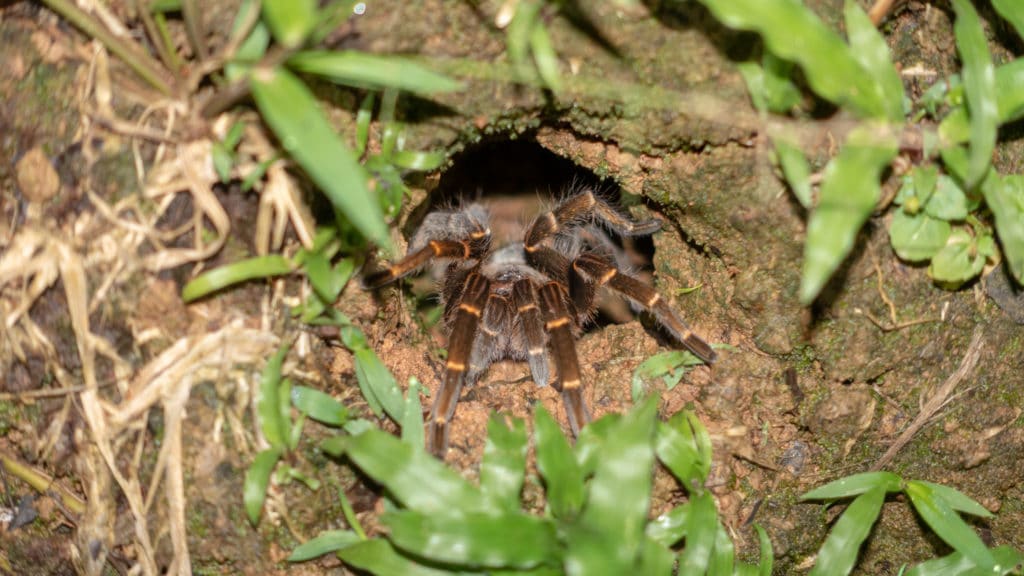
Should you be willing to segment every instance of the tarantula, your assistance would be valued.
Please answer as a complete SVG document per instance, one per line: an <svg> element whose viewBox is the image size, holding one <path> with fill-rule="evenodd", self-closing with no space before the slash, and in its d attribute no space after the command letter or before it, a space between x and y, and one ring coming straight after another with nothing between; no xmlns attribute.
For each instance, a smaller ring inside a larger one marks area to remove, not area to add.
<svg viewBox="0 0 1024 576"><path fill-rule="evenodd" d="M549 381L548 351L558 374L553 384L561 394L574 436L591 418L581 392L580 369L574 339L596 310L595 297L599 288L608 288L623 295L638 306L647 309L681 343L708 364L716 360L716 353L705 340L693 333L657 291L624 271L622 252L598 226L602 225L622 236L646 236L662 228L659 220L637 222L622 214L588 188L565 198L553 210L540 214L526 230L522 240L493 250L486 208L476 203L460 210L443 210L430 213L411 239L406 256L390 266L364 277L364 287L372 290L404 277L433 261L448 261L441 291L445 321L449 332L448 355L444 379L433 405L427 431L428 450L442 458L447 449L448 427L464 384L473 384L492 362L504 359L527 360L535 383L544 387Z"/></svg>

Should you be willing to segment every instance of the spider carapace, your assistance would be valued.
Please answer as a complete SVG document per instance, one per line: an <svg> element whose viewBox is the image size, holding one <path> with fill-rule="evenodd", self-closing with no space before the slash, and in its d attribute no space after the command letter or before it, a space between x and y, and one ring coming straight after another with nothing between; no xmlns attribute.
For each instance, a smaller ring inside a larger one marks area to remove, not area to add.
<svg viewBox="0 0 1024 576"><path fill-rule="evenodd" d="M591 418L581 392L580 367L574 340L595 313L597 291L607 288L628 298L635 305L648 310L671 335L705 362L712 363L717 355L705 340L691 331L660 293L628 273L623 252L605 233L604 227L622 236L646 236L660 230L660 220L637 222L622 214L588 188L568 196L551 210L540 215L527 227L522 239L493 250L487 212L479 203L457 210L442 210L429 213L411 239L405 258L364 278L364 287L374 289L401 278L432 262L448 261L441 289L445 323L449 332L446 371L427 424L427 449L442 458L447 449L448 429L463 386L475 383L492 362L509 359L528 362L534 382L543 386L549 382L549 355L556 370L553 386L561 393L574 436Z"/></svg>

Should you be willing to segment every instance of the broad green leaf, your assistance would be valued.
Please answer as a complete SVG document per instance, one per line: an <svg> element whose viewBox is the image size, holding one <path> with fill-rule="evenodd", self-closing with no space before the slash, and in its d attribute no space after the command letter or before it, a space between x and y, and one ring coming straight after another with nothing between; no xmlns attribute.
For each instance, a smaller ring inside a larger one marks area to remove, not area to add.
<svg viewBox="0 0 1024 576"><path fill-rule="evenodd" d="M1024 561L1024 555L1009 546L1000 546L990 550L997 567L990 572L981 572L979 567L961 552L955 552L945 557L933 559L915 566L905 572L903 576L959 576L967 574L982 574L1000 576L1012 573L1019 573L1018 568Z"/></svg>
<svg viewBox="0 0 1024 576"><path fill-rule="evenodd" d="M710 454L702 444L708 433L690 411L682 411L672 416L669 422L659 422L656 444L658 458L691 494L703 487L710 469Z"/></svg>
<svg viewBox="0 0 1024 576"><path fill-rule="evenodd" d="M320 108L319 104L307 87L291 73L280 68L256 70L251 79L252 93L263 118L270 126L282 144L329 199L334 207L366 237L382 247L389 249L391 245L379 202L367 189L365 174L352 153L344 144Z"/></svg>
<svg viewBox="0 0 1024 576"><path fill-rule="evenodd" d="M286 560L290 562L300 562L316 558L325 554L331 553L361 541L358 535L349 530L329 530L320 533L312 539L296 547Z"/></svg>
<svg viewBox="0 0 1024 576"><path fill-rule="evenodd" d="M581 516L581 523L600 533L615 544L615 565L624 566L633 564L640 549L647 517L651 487L651 471L654 459L654 440L658 397L654 394L625 416L605 440L601 456L589 485L589 498ZM572 543L568 555L573 556Z"/></svg>
<svg viewBox="0 0 1024 576"><path fill-rule="evenodd" d="M731 28L757 31L771 52L783 58L798 63L804 70L808 83L815 92L831 102L852 107L863 117L880 119L889 117L890 106L878 81L853 55L851 49L809 9L799 0L700 0L722 22Z"/></svg>
<svg viewBox="0 0 1024 576"><path fill-rule="evenodd" d="M962 63L962 75L967 103L970 114L970 141L969 164L965 184L968 189L972 189L981 181L989 167L996 140L999 109L996 100L996 86L995 71L980 20L974 8L968 0L952 0L956 15L954 32Z"/></svg>
<svg viewBox="0 0 1024 576"><path fill-rule="evenodd" d="M939 180L939 176L937 168L933 166L921 166L913 170L912 179L915 194L922 206L926 206L929 202L936 190Z"/></svg>
<svg viewBox="0 0 1024 576"><path fill-rule="evenodd" d="M892 62L887 44L867 15L853 0L845 0L844 13L851 54L875 80L875 87L880 93L880 97L885 108L887 120L898 124L903 118L903 104L904 94L902 81Z"/></svg>
<svg viewBox="0 0 1024 576"><path fill-rule="evenodd" d="M259 416L261 429L266 440L273 447L284 449L288 436L289 422L282 409L282 404L287 403L289 399L288 395L281 396L281 371L284 359L290 347L290 342L282 345L278 350L268 361L262 373L257 401L257 412Z"/></svg>
<svg viewBox="0 0 1024 576"><path fill-rule="evenodd" d="M243 490L243 500L246 513L251 523L255 526L258 522L265 498L267 489L271 475L282 454L280 449L271 447L257 454L246 473Z"/></svg>
<svg viewBox="0 0 1024 576"><path fill-rule="evenodd" d="M686 521L686 546L680 557L680 574L705 574L711 562L711 557L715 544L717 528L719 524L713 496L705 491L690 498L690 508Z"/></svg>
<svg viewBox="0 0 1024 576"><path fill-rule="evenodd" d="M584 499L583 475L568 443L557 424L543 406L538 405L535 410L534 427L537 467L545 483L547 502L553 516L560 519L572 519L577 515L582 507Z"/></svg>
<svg viewBox="0 0 1024 576"><path fill-rule="evenodd" d="M293 266L289 260L279 255L266 255L247 259L232 263L204 273L187 283L182 292L182 299L187 303L203 297L225 288L250 280L280 276L292 272Z"/></svg>
<svg viewBox="0 0 1024 576"><path fill-rule="evenodd" d="M561 88L558 58L546 27L542 21L536 21L530 35L530 46L538 73L547 88L557 93Z"/></svg>
<svg viewBox="0 0 1024 576"><path fill-rule="evenodd" d="M929 260L945 246L952 229L948 221L935 219L922 211L912 216L901 210L897 210L893 215L889 230L890 242L897 255L902 259L913 262Z"/></svg>
<svg viewBox="0 0 1024 576"><path fill-rule="evenodd" d="M294 48L302 44L315 23L317 12L317 0L263 0L262 4L264 17L273 33L276 40L287 48Z"/></svg>
<svg viewBox="0 0 1024 576"><path fill-rule="evenodd" d="M366 571L376 576L450 576L452 571L426 566L399 553L386 539L373 539L363 541L344 548L338 551L338 557L348 565L358 569Z"/></svg>
<svg viewBox="0 0 1024 576"><path fill-rule="evenodd" d="M938 282L956 286L978 275L984 267L986 257L980 253L974 238L966 230L956 229L951 232L946 245L934 256L928 269L929 276Z"/></svg>
<svg viewBox="0 0 1024 576"><path fill-rule="evenodd" d="M526 465L527 437L525 422L521 419L511 418L511 428L506 423L506 418L493 413L488 423L488 435L484 450L483 460L480 471L480 490L497 505L505 510L514 511L519 509L520 495L523 485ZM574 462L570 452L567 459Z"/></svg>
<svg viewBox="0 0 1024 576"><path fill-rule="evenodd" d="M1024 285L1024 176L1014 175L1003 177L994 174L984 182L982 189L985 199L995 218L995 227L1010 271L1020 284Z"/></svg>
<svg viewBox="0 0 1024 576"><path fill-rule="evenodd" d="M792 62L781 59L769 52L765 52L760 65L755 62L744 62L739 64L738 68L745 81L755 107L758 111L769 111L777 113L787 113L800 103L802 96L799 90L791 80L793 66Z"/></svg>
<svg viewBox="0 0 1024 576"><path fill-rule="evenodd" d="M915 509L928 526L944 541L955 550L961 552L974 564L985 571L991 571L995 564L992 554L972 528L965 523L943 497L938 497L931 486L917 481L907 481L905 492L912 502Z"/></svg>
<svg viewBox="0 0 1024 576"><path fill-rule="evenodd" d="M689 367L705 364L703 360L686 350L674 350L656 354L641 363L634 372L632 379L631 393L633 401L637 403L642 399L646 392L644 384L645 380L657 377L663 377L667 389L671 390L681 380Z"/></svg>
<svg viewBox="0 0 1024 576"><path fill-rule="evenodd" d="M853 131L837 157L832 160L825 169L817 207L809 217L800 290L800 302L806 305L812 303L832 275L851 251L858 232L870 215L880 195L879 179L882 171L896 154L897 147L891 136L884 136L884 127L862 125Z"/></svg>
<svg viewBox="0 0 1024 576"><path fill-rule="evenodd" d="M407 388L403 419L400 423L402 431L402 441L415 448L425 449L424 423L420 395L421 385L417 379L411 378Z"/></svg>
<svg viewBox="0 0 1024 576"><path fill-rule="evenodd" d="M610 413L587 425L581 430L574 448L575 458L578 463L582 478L588 478L593 474L603 454L603 446L612 431L616 430L622 418L620 414Z"/></svg>
<svg viewBox="0 0 1024 576"><path fill-rule="evenodd" d="M373 350L368 347L354 351L355 365L355 370L360 387L365 396L368 391L382 408L384 412L396 422L403 422L405 401L395 379Z"/></svg>
<svg viewBox="0 0 1024 576"><path fill-rule="evenodd" d="M384 515L382 521L390 530L389 538L395 546L416 556L439 562L473 568L485 567L492 568L530 568L556 559L559 545L554 524L549 520L519 512L498 513L493 510L488 512L468 513L457 515L426 514L409 511L390 512Z"/></svg>
<svg viewBox="0 0 1024 576"><path fill-rule="evenodd" d="M915 481L930 488L934 497L942 500L951 508L959 512L963 512L985 518L990 518L994 515L986 509L980 504L961 492L953 488L939 484L923 481Z"/></svg>
<svg viewBox="0 0 1024 576"><path fill-rule="evenodd" d="M421 449L416 449L383 431L372 429L356 436L331 438L321 444L324 451L334 456L345 455L369 477L389 490L396 500L411 510L427 514L452 515L494 511L493 506L477 489L469 484L456 472Z"/></svg>
<svg viewBox="0 0 1024 576"><path fill-rule="evenodd" d="M754 525L757 532L760 546L760 557L758 565L758 576L771 576L773 569L773 565L774 555L771 541L766 531L759 525Z"/></svg>
<svg viewBox="0 0 1024 576"><path fill-rule="evenodd" d="M1001 17L1008 21L1015 29L1019 36L1024 37L1024 5L1018 0L992 0L992 4Z"/></svg>
<svg viewBox="0 0 1024 576"><path fill-rule="evenodd" d="M800 501L813 500L834 500L862 494L872 489L881 488L885 493L901 491L902 481L898 475L889 472L881 471L856 474L844 477L805 493L800 497Z"/></svg>
<svg viewBox="0 0 1024 576"><path fill-rule="evenodd" d="M294 386L291 392L291 400L295 408L317 421L332 426L343 426L348 420L348 409L340 402L331 396L319 390L304 386Z"/></svg>
<svg viewBox="0 0 1024 576"><path fill-rule="evenodd" d="M349 280L354 269L354 261L350 258L345 258L332 268L326 255L316 252L312 252L305 257L304 269L314 291L325 303L333 304Z"/></svg>
<svg viewBox="0 0 1024 576"><path fill-rule="evenodd" d="M819 551L811 576L843 576L849 573L856 561L860 548L878 517L886 494L886 486L879 484L856 497L842 514Z"/></svg>
<svg viewBox="0 0 1024 576"><path fill-rule="evenodd" d="M708 576L732 576L734 571L735 555L734 545L725 530L722 524L716 520L717 530L716 528L714 546L707 572Z"/></svg>
<svg viewBox="0 0 1024 576"><path fill-rule="evenodd" d="M619 543L605 534L583 524L575 523L567 526L564 530L568 549L565 553L563 562L567 576L615 576L634 573L637 558L625 558L617 549Z"/></svg>
<svg viewBox="0 0 1024 576"><path fill-rule="evenodd" d="M935 218L948 221L960 221L966 219L968 212L968 201L965 193L952 178L943 175L938 177L937 184L934 192L925 205L925 212Z"/></svg>
<svg viewBox="0 0 1024 576"><path fill-rule="evenodd" d="M642 544L642 549L638 569L636 573L645 575L656 576L672 576L676 555L666 547L659 543L649 538L645 538Z"/></svg>
<svg viewBox="0 0 1024 576"><path fill-rule="evenodd" d="M810 210L813 206L813 201L810 182L810 167L802 151L797 147L783 140L777 139L773 141L781 169L795 197L804 208Z"/></svg>
<svg viewBox="0 0 1024 576"><path fill-rule="evenodd" d="M996 69L996 94L998 101L999 118L1002 123L1011 122L1024 117L1024 58L1019 58L1002 65Z"/></svg>
<svg viewBox="0 0 1024 576"><path fill-rule="evenodd" d="M370 89L394 88L422 95L454 91L462 89L461 83L429 69L408 58L391 55L381 55L358 51L340 50L336 51L312 50L297 53L288 60L289 67L305 73L321 76L338 84Z"/></svg>
<svg viewBox="0 0 1024 576"><path fill-rule="evenodd" d="M686 534L686 524L689 511L689 503L685 503L658 517L648 523L645 529L645 533L649 538L662 545L668 547L675 546Z"/></svg>

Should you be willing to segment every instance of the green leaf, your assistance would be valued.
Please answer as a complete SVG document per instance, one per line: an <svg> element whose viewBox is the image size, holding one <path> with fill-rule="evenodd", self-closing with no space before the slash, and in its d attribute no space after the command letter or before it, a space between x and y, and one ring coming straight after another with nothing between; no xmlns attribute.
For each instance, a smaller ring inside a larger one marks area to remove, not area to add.
<svg viewBox="0 0 1024 576"><path fill-rule="evenodd" d="M268 361L262 373L257 401L257 410L260 420L261 430L268 443L273 447L282 449L286 447L289 425L288 418L284 416L281 406L288 401L288 395L281 395L281 371L284 359L290 347L290 342L282 345L274 355Z"/></svg>
<svg viewBox="0 0 1024 576"><path fill-rule="evenodd" d="M849 573L856 561L860 548L878 517L886 494L886 486L879 484L856 497L842 514L819 551L814 568L811 572L810 576L842 576Z"/></svg>
<svg viewBox="0 0 1024 576"><path fill-rule="evenodd" d="M904 576L958 576L966 574L982 574L1000 576L1012 573L1019 573L1018 569L1024 561L1024 555L1009 546L1000 546L990 550L996 563L996 568L989 572L981 572L979 567L975 564L961 552L955 552L945 557L933 559L915 566L906 571Z"/></svg>
<svg viewBox="0 0 1024 576"><path fill-rule="evenodd" d="M654 459L654 439L658 398L653 394L621 420L605 441L600 459L589 487L589 498L581 516L581 523L605 536L608 542L616 543L613 552L614 566L632 566L640 549L646 523L651 487L651 471ZM571 563L576 550L570 541L567 561Z"/></svg>
<svg viewBox="0 0 1024 576"><path fill-rule="evenodd" d="M896 154L897 147L891 136L883 135L884 129L862 125L853 131L837 157L826 166L817 207L810 215L805 246L800 293L800 302L807 305L814 301L826 283L852 249L858 232L870 215L880 195L879 179L882 171Z"/></svg>
<svg viewBox="0 0 1024 576"><path fill-rule="evenodd" d="M358 535L350 530L329 530L320 533L314 538L296 547L286 560L290 562L301 562L334 552L361 541Z"/></svg>
<svg viewBox="0 0 1024 576"><path fill-rule="evenodd" d="M705 428L691 411L685 410L676 414L667 422L659 423L656 444L658 458L691 494L703 487L711 467L710 439Z"/></svg>
<svg viewBox="0 0 1024 576"><path fill-rule="evenodd" d="M558 58L547 30L542 21L537 20L534 24L530 36L530 46L538 73L547 88L555 92L559 91L561 87Z"/></svg>
<svg viewBox="0 0 1024 576"><path fill-rule="evenodd" d="M404 411L405 401L395 379L374 351L368 347L354 351L355 369L358 383L365 396L372 396L383 410L389 416L396 422L401 423L404 418Z"/></svg>
<svg viewBox="0 0 1024 576"><path fill-rule="evenodd" d="M686 520L686 546L680 558L680 574L705 574L711 561L711 557L715 544L717 527L719 523L713 498L710 493L706 491L690 498L690 510Z"/></svg>
<svg viewBox="0 0 1024 576"><path fill-rule="evenodd" d="M772 544L767 532L759 525L754 524L754 527L757 532L760 546L760 559L758 565L758 576L771 576L773 569L773 564L774 556Z"/></svg>
<svg viewBox="0 0 1024 576"><path fill-rule="evenodd" d="M1024 117L1024 58L1019 58L1000 66L996 70L996 95L998 102L999 118L1001 122L1011 122Z"/></svg>
<svg viewBox="0 0 1024 576"><path fill-rule="evenodd" d="M246 513L252 525L257 525L262 507L265 499L270 477L282 454L281 450L271 447L257 454L246 473L243 490L243 500Z"/></svg>
<svg viewBox="0 0 1024 576"><path fill-rule="evenodd" d="M332 268L326 255L314 251L306 256L304 264L304 269L314 291L325 303L333 304L349 280L354 269L354 261L350 258L345 258Z"/></svg>
<svg viewBox="0 0 1024 576"><path fill-rule="evenodd" d="M256 70L251 79L252 93L261 113L284 147L323 191L336 209L342 214L367 238L388 250L391 246L380 205L367 188L365 174L352 153L334 130L310 91L299 79L283 68Z"/></svg>
<svg viewBox="0 0 1024 576"><path fill-rule="evenodd" d="M685 503L674 508L670 511L659 516L647 524L645 532L649 538L662 545L668 547L675 546L686 534L687 519L689 511L689 503Z"/></svg>
<svg viewBox="0 0 1024 576"><path fill-rule="evenodd" d="M582 478L588 478L592 475L603 455L603 446L609 436L618 426L622 418L620 414L610 413L587 425L580 431L574 450L575 458L578 463Z"/></svg>
<svg viewBox="0 0 1024 576"><path fill-rule="evenodd" d="M900 209L894 213L889 229L890 242L897 255L902 259L913 262L929 260L945 246L952 229L948 221L934 219L922 211L912 216Z"/></svg>
<svg viewBox="0 0 1024 576"><path fill-rule="evenodd" d="M400 424L402 431L402 441L416 449L425 449L424 425L420 392L421 385L417 379L411 378L407 388L403 419Z"/></svg>
<svg viewBox="0 0 1024 576"><path fill-rule="evenodd" d="M647 359L637 367L633 374L631 390L633 402L639 402L645 394L644 380L655 378L660 376L664 378L667 389L672 389L686 373L686 369L690 367L704 364L705 362L687 350L674 350L656 354Z"/></svg>
<svg viewBox="0 0 1024 576"><path fill-rule="evenodd" d="M982 189L986 202L993 213L995 221L995 226L1009 269L1018 282L1024 286L1024 175L1015 175L1000 177L994 174L983 183Z"/></svg>
<svg viewBox="0 0 1024 576"><path fill-rule="evenodd" d="M287 48L294 48L302 44L315 23L317 12L317 0L263 0L262 5L264 18L267 22L276 40Z"/></svg>
<svg viewBox="0 0 1024 576"><path fill-rule="evenodd" d="M239 46L234 55L232 62L225 64L225 76L228 81L233 82L239 81L249 71L251 64L260 60L265 54L270 42L270 31L263 22L258 22L246 38ZM237 32L247 16L240 7L234 23L233 34ZM254 1L249 3L249 9L259 9L259 2Z"/></svg>
<svg viewBox="0 0 1024 576"><path fill-rule="evenodd" d="M676 555L666 547L659 543L649 538L645 538L642 544L642 549L637 574L656 576L656 575L669 576L673 575L673 570L676 558Z"/></svg>
<svg viewBox="0 0 1024 576"><path fill-rule="evenodd" d="M810 168L804 154L798 147L780 139L774 139L774 144L780 167L794 195L804 208L810 210L813 206L813 200L810 182Z"/></svg>
<svg viewBox="0 0 1024 576"><path fill-rule="evenodd" d="M905 492L912 502L919 515L938 536L955 550L961 552L973 563L990 574L995 564L995 559L980 538L947 503L944 497L938 496L931 486L917 481L907 481Z"/></svg>
<svg viewBox="0 0 1024 576"><path fill-rule="evenodd" d="M800 497L800 501L815 500L834 500L862 494L872 489L879 488L886 492L896 492L902 490L902 479L897 475L890 472L881 471L856 474L844 477L805 493Z"/></svg>
<svg viewBox="0 0 1024 576"><path fill-rule="evenodd" d="M583 475L568 443L557 424L543 406L538 405L535 410L534 427L537 467L545 482L547 502L553 516L560 519L573 519L582 508L584 497Z"/></svg>
<svg viewBox="0 0 1024 576"><path fill-rule="evenodd" d="M395 546L417 556L438 562L473 568L530 568L556 559L559 545L554 525L552 521L518 512L497 513L493 511L482 513L469 513L458 515L425 514L408 511L391 512L384 515L382 521L390 530L389 538Z"/></svg>
<svg viewBox="0 0 1024 576"><path fill-rule="evenodd" d="M879 91L886 113L885 117L892 122L897 123L903 119L903 104L904 94L902 81L892 62L889 49L884 39L865 12L852 0L845 0L844 13L851 54L875 80L875 88Z"/></svg>
<svg viewBox="0 0 1024 576"><path fill-rule="evenodd" d="M937 184L934 192L925 205L925 212L935 218L948 221L963 221L968 215L968 201L965 193L952 178L943 175L938 177Z"/></svg>
<svg viewBox="0 0 1024 576"><path fill-rule="evenodd" d="M366 571L377 576L392 576L396 575L411 576L451 576L451 571L428 567L400 554L387 540L379 539L361 541L338 551L339 558L347 564L355 568Z"/></svg>
<svg viewBox="0 0 1024 576"><path fill-rule="evenodd" d="M324 451L334 456L346 455L351 461L376 482L387 488L397 501L412 510L426 514L453 515L493 511L493 506L477 489L466 482L459 474L428 454L423 449L416 449L383 431L371 429L357 436L349 437L335 437L321 444Z"/></svg>
<svg viewBox="0 0 1024 576"><path fill-rule="evenodd" d="M990 165L996 141L999 110L996 100L996 87L995 70L978 14L968 0L952 0L956 16L954 32L962 63L962 75L967 103L970 114L970 140L969 163L965 184L967 189L972 189L981 182Z"/></svg>
<svg viewBox="0 0 1024 576"><path fill-rule="evenodd" d="M915 481L930 488L934 497L943 501L952 509L958 511L985 518L992 518L993 514L986 509L980 504L961 492L953 488L925 481Z"/></svg>
<svg viewBox="0 0 1024 576"><path fill-rule="evenodd" d="M521 0L516 4L515 12L506 32L506 43L509 60L517 70L521 77L531 76L528 58L530 51L530 40L533 29L538 23L540 10L542 5L539 0Z"/></svg>
<svg viewBox="0 0 1024 576"><path fill-rule="evenodd" d="M733 544L721 523L716 520L715 523L717 527L715 534L714 547L710 560L707 572L708 576L732 576L734 571L735 557L735 552Z"/></svg>
<svg viewBox="0 0 1024 576"><path fill-rule="evenodd" d="M891 107L879 82L852 53L851 49L809 9L798 0L700 0L716 17L730 28L758 31L769 50L779 57L796 62L803 68L809 85L818 94L828 100L852 108L862 117L897 120L903 115L893 119Z"/></svg>
<svg viewBox="0 0 1024 576"><path fill-rule="evenodd" d="M189 282L182 290L182 298L186 303L191 302L227 287L251 280L278 276L288 274L293 271L293 266L289 260L279 255L269 255L246 259L232 263L204 273Z"/></svg>
<svg viewBox="0 0 1024 576"><path fill-rule="evenodd" d="M760 111L769 111L777 113L786 113L799 104L802 98L800 91L792 81L793 63L774 56L771 52L764 52L760 66L755 62L743 62L738 64L738 68L745 81L753 103L756 109Z"/></svg>
<svg viewBox="0 0 1024 576"><path fill-rule="evenodd" d="M343 426L348 420L348 409L340 402L331 396L319 390L304 386L295 386L291 392L291 400L295 408L317 421L332 426Z"/></svg>
<svg viewBox="0 0 1024 576"><path fill-rule="evenodd" d="M509 427L504 416L493 414L488 423L488 435L484 450L483 460L480 471L480 488L484 495L501 508L510 511L518 510L524 479L526 465L527 437L525 422L520 419L512 418ZM571 452L568 457L572 460Z"/></svg>
<svg viewBox="0 0 1024 576"><path fill-rule="evenodd" d="M423 95L461 90L464 86L459 82L431 70L408 58L391 55L378 55L360 51L340 50L336 51L312 50L297 53L288 60L288 66L301 72L320 76L339 84L361 88L374 89L392 88Z"/></svg>
<svg viewBox="0 0 1024 576"><path fill-rule="evenodd" d="M974 238L967 231L960 229L952 230L946 245L933 257L928 270L929 276L938 282L957 286L981 273L986 259L979 251Z"/></svg>
<svg viewBox="0 0 1024 576"><path fill-rule="evenodd" d="M1010 23L1015 29L1018 35L1024 38L1024 5L1016 0L992 0L992 4L1001 17Z"/></svg>
<svg viewBox="0 0 1024 576"><path fill-rule="evenodd" d="M391 163L400 168L416 171L430 171L438 168L443 164L447 157L443 152L426 152L404 151L395 151L390 158Z"/></svg>

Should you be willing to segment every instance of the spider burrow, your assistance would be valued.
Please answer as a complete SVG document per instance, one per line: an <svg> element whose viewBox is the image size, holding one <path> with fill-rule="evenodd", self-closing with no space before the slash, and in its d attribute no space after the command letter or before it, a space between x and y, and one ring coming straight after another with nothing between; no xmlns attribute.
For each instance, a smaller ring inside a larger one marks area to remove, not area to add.
<svg viewBox="0 0 1024 576"><path fill-rule="evenodd" d="M431 262L448 261L441 289L445 323L449 332L446 371L427 424L427 449L442 458L447 449L449 428L463 385L473 384L493 362L505 359L527 360L534 381L541 386L549 384L549 354L557 373L552 386L561 393L574 436L591 418L581 393L580 367L574 340L597 311L596 294L603 287L629 298L634 305L650 311L660 324L677 340L708 364L714 362L717 354L706 341L693 332L657 290L625 272L625 257L600 226L624 237L650 235L662 228L659 220L633 221L592 191L585 188L564 198L553 210L542 213L527 228L522 240L492 250L488 214L485 208L477 203L458 210L442 210L429 213L410 241L406 257L364 278L364 288L373 290L408 275Z"/></svg>

